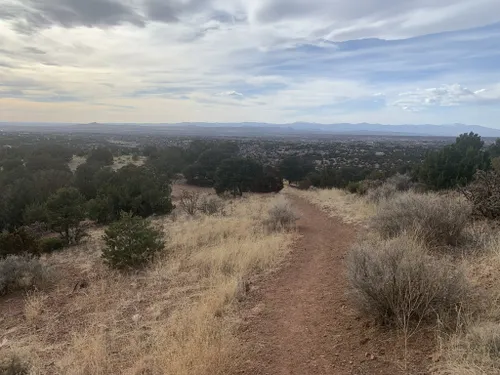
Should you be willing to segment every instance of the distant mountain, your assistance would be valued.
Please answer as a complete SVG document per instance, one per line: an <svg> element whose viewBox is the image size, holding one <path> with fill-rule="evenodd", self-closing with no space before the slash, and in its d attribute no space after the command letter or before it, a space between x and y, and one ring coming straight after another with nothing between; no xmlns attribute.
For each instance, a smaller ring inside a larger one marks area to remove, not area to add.
<svg viewBox="0 0 500 375"><path fill-rule="evenodd" d="M203 136L264 137L268 136L275 137L304 137L345 135L360 136L414 136L437 137L455 137L463 133L473 132L485 137L500 137L500 130L476 125L455 124L447 125L390 125L363 123L353 124L346 123L326 124L300 122L281 124L249 122L235 123L215 123L195 122L154 124L150 123L109 123L103 124L94 122L87 124L11 123L0 122L0 130L9 131L54 132L115 134L160 134L176 136Z"/></svg>

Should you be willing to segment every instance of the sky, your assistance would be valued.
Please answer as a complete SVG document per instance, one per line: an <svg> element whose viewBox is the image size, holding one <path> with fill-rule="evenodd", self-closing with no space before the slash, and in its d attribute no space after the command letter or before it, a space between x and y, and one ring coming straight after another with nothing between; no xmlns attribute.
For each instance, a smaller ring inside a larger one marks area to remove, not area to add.
<svg viewBox="0 0 500 375"><path fill-rule="evenodd" d="M327 123L442 124L461 123L500 127L500 0L125 0L0 0L0 121L85 123L90 122L240 122L247 121L285 123L300 121Z"/></svg>

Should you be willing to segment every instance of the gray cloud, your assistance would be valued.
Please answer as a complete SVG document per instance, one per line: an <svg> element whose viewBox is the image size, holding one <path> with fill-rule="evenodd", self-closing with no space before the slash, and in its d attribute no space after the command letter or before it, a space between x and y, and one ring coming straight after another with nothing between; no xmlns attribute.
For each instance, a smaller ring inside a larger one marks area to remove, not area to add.
<svg viewBox="0 0 500 375"><path fill-rule="evenodd" d="M198 14L204 14L206 18L216 20L222 23L234 22L235 17L226 11L217 9L216 8L211 0L190 0L186 1L176 0L146 0L145 7L148 19L155 21L170 23L179 21L181 17L185 16L186 17Z"/></svg>
<svg viewBox="0 0 500 375"><path fill-rule="evenodd" d="M42 55L46 54L46 52L38 48L34 47L25 47L24 50L29 53L40 55Z"/></svg>
<svg viewBox="0 0 500 375"><path fill-rule="evenodd" d="M0 19L15 21L15 26L18 31L27 32L31 32L36 30L50 27L56 25L68 28L80 26L95 27L108 27L128 23L141 27L145 25L143 18L134 8L116 0L19 0L19 2L7 6L0 11Z"/></svg>

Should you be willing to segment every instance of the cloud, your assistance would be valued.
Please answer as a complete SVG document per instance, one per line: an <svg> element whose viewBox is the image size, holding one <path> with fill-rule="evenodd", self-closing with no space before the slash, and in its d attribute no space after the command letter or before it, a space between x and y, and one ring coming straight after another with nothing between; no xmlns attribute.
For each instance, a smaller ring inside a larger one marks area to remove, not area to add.
<svg viewBox="0 0 500 375"><path fill-rule="evenodd" d="M485 106L496 100L495 82L500 82L500 54L497 47L500 40L500 2L496 0L415 0L411 1L377 0L330 1L324 0L134 0L0 0L0 87L4 97L0 105L2 117L46 119L65 118L83 123L97 115L103 121L251 121L381 121L396 122L418 120L431 122L439 120L439 108L447 107L450 121L461 121L481 104L486 121L493 122L495 106ZM461 82L460 88L439 86L450 82ZM432 88L436 91L415 90L416 87ZM128 108L125 117L119 108ZM24 108L14 115L13 108Z"/></svg>
<svg viewBox="0 0 500 375"><path fill-rule="evenodd" d="M122 0L7 0L4 10L0 10L0 19L9 20L13 20L17 30L24 32L31 32L40 29L49 28L53 26L60 26L66 28L71 28L80 26L91 27L101 27L103 28L128 23L138 26L144 26L144 21L142 16L134 10L134 8L126 3Z"/></svg>
<svg viewBox="0 0 500 375"><path fill-rule="evenodd" d="M500 104L500 90L490 89L481 89L473 91L459 84L453 84L451 85L443 85L437 88L419 89L412 91L399 94L400 98L392 104L396 106L408 111L416 112L433 107L451 107L463 105L473 105Z"/></svg>
<svg viewBox="0 0 500 375"><path fill-rule="evenodd" d="M232 90L234 91L227 91L218 93L217 96L234 97L242 97L243 95L243 94L239 92Z"/></svg>

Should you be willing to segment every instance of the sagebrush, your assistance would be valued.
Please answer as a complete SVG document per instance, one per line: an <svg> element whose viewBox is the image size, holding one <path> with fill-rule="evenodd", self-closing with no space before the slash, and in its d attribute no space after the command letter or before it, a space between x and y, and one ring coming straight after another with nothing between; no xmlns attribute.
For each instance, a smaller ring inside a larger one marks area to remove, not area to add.
<svg viewBox="0 0 500 375"><path fill-rule="evenodd" d="M396 326L402 328L427 322L435 323L437 318L448 321L456 317L457 312L466 307L469 299L470 289L463 272L457 269L451 264L443 260L433 258L426 253L424 248L417 241L407 237L400 237L390 240L359 243L350 253L347 261L350 289L352 298L359 310L383 324Z"/></svg>
<svg viewBox="0 0 500 375"><path fill-rule="evenodd" d="M464 231L470 219L471 207L469 203L462 199L456 197L433 194L419 194L410 192L397 195L392 199L382 202L372 220L372 227L376 230L385 238L392 238L406 232L415 234L430 246L437 246L458 245L463 238Z"/></svg>
<svg viewBox="0 0 500 375"><path fill-rule="evenodd" d="M290 202L283 197L278 197L272 204L268 211L268 217L264 221L265 226L271 231L287 230L291 230L295 227L298 217L291 205Z"/></svg>
<svg viewBox="0 0 500 375"><path fill-rule="evenodd" d="M0 295L19 290L42 289L48 285L52 279L52 271L43 264L39 259L27 255L19 256L11 255L0 261Z"/></svg>
<svg viewBox="0 0 500 375"><path fill-rule="evenodd" d="M30 367L28 363L27 363L16 354L9 354L4 357L0 359L0 375L28 375L30 371Z"/></svg>

